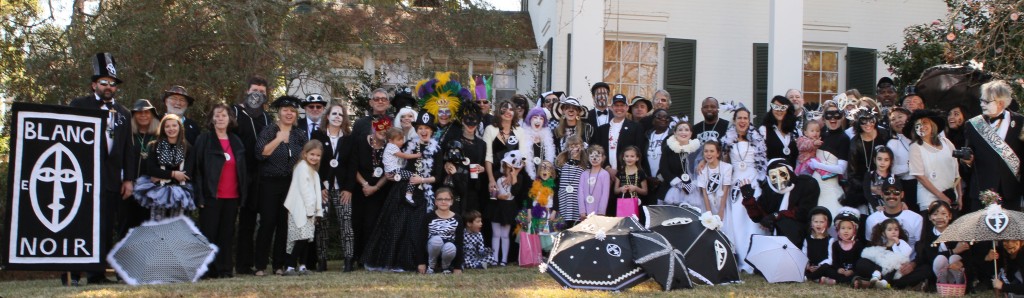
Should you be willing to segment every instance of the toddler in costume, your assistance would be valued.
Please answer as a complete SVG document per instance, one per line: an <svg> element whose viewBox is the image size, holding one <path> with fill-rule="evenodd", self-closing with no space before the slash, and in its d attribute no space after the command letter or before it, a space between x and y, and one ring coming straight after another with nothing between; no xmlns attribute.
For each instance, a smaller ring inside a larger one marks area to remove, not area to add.
<svg viewBox="0 0 1024 298"><path fill-rule="evenodd" d="M817 151L823 143L820 136L821 129L822 125L820 121L816 120L809 120L805 125L803 133L797 140L797 146L799 153L795 169L796 175L811 175L815 170L809 166L812 161L822 162L816 159ZM821 176L823 180L833 177L837 175L824 170L816 170Z"/></svg>

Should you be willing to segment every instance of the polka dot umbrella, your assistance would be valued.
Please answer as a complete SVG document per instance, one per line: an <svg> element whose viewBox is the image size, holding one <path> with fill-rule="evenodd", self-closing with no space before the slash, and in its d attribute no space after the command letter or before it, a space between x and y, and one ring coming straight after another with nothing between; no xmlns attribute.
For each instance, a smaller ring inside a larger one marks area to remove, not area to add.
<svg viewBox="0 0 1024 298"><path fill-rule="evenodd" d="M635 231L645 231L633 217L609 217L593 215L570 229L556 235L549 259L540 266L540 270L549 274L564 287L576 289L619 291L627 289L648 279L648 274L634 261L629 234Z"/></svg>

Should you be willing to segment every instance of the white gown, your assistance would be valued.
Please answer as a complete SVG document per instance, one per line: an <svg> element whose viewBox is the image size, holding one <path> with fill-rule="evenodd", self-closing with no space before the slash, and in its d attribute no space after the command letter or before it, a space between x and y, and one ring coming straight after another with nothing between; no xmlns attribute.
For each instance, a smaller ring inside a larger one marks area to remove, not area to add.
<svg viewBox="0 0 1024 298"><path fill-rule="evenodd" d="M820 192L817 205L827 208L834 218L838 214L838 210L843 206L838 202L844 192L842 188L839 184L839 175L830 174L828 179L823 179L822 175L818 171L814 171L812 176L818 183ZM837 157L829 152L818 149L815 157L822 163L830 165L836 165L840 161Z"/></svg>
<svg viewBox="0 0 1024 298"><path fill-rule="evenodd" d="M737 255L740 269L748 273L753 273L753 268L744 261L749 248L751 235L765 233L758 223L753 222L749 217L745 208L742 203L743 199L740 193L740 186L744 180L749 180L750 185L754 190L754 197L759 197L761 193L758 181L758 174L755 164L754 148L749 148L749 142L744 141L735 143L733 150L729 153L731 162L733 166L733 184L730 197L723 220L722 230L732 243Z"/></svg>

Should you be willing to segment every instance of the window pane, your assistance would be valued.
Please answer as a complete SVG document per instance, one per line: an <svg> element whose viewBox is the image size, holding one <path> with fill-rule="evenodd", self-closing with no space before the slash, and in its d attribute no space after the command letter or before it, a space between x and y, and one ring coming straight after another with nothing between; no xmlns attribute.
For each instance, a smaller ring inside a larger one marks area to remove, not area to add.
<svg viewBox="0 0 1024 298"><path fill-rule="evenodd" d="M653 85L647 84L642 84L644 85L640 85L633 96L639 95L649 99L653 99L653 94L655 90Z"/></svg>
<svg viewBox="0 0 1024 298"><path fill-rule="evenodd" d="M657 79L657 64L641 64L639 70L639 75L638 80L640 84L654 84ZM644 95L645 97L648 95Z"/></svg>
<svg viewBox="0 0 1024 298"><path fill-rule="evenodd" d="M657 64L659 58L658 51L658 44L654 42L646 42L641 45L642 49L640 55L640 62L645 63Z"/></svg>
<svg viewBox="0 0 1024 298"><path fill-rule="evenodd" d="M605 61L619 61L619 41L612 41L606 40L604 46L604 57Z"/></svg>
<svg viewBox="0 0 1024 298"><path fill-rule="evenodd" d="M819 86L820 78L820 74L816 72L804 72L803 87L804 92L820 92Z"/></svg>
<svg viewBox="0 0 1024 298"><path fill-rule="evenodd" d="M634 63L623 63L622 68L622 75L621 82L627 84L634 84L638 83L639 69L638 71L639 65Z"/></svg>
<svg viewBox="0 0 1024 298"><path fill-rule="evenodd" d="M803 64L803 69L806 71L816 71L820 70L821 64L820 59L821 61L820 52L816 51L804 51Z"/></svg>
<svg viewBox="0 0 1024 298"><path fill-rule="evenodd" d="M627 62L639 62L639 50L640 45L639 42L621 42L622 46L621 45L620 61Z"/></svg>
<svg viewBox="0 0 1024 298"><path fill-rule="evenodd" d="M834 72L823 72L821 75L821 87L820 91L826 93L836 93L838 89L838 73Z"/></svg>
<svg viewBox="0 0 1024 298"><path fill-rule="evenodd" d="M838 52L830 51L823 51L821 59L822 67L822 71L837 72L839 71L838 65Z"/></svg>
<svg viewBox="0 0 1024 298"><path fill-rule="evenodd" d="M804 97L805 103L805 104L812 103L820 103L820 99L819 94L815 93L805 93Z"/></svg>
<svg viewBox="0 0 1024 298"><path fill-rule="evenodd" d="M619 63L615 62L606 62L604 65L604 77L603 82L618 82L620 75Z"/></svg>
<svg viewBox="0 0 1024 298"><path fill-rule="evenodd" d="M624 84L621 91L617 92L618 93L624 94L627 98L628 99L635 95L637 91L637 87L636 85L628 84Z"/></svg>
<svg viewBox="0 0 1024 298"><path fill-rule="evenodd" d="M473 61L473 75L484 75L493 74L495 70L494 69L494 63L490 61Z"/></svg>

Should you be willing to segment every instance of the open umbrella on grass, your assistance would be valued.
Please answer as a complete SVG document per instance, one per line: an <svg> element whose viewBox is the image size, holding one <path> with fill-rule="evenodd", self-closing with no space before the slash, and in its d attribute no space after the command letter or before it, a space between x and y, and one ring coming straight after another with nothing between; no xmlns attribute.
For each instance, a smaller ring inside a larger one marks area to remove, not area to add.
<svg viewBox="0 0 1024 298"><path fill-rule="evenodd" d="M619 291L627 289L648 279L648 275L634 260L629 236L631 232L645 230L631 217L620 218L592 215L572 228L561 232L555 237L553 247L547 262L541 264L540 270L549 274L558 282L566 287L576 289Z"/></svg>
<svg viewBox="0 0 1024 298"><path fill-rule="evenodd" d="M182 216L156 222L150 221L130 230L108 255L107 260L123 280L130 285L171 283L180 282L195 282L206 272L218 249L216 245L210 243L199 231L191 220Z"/></svg>

